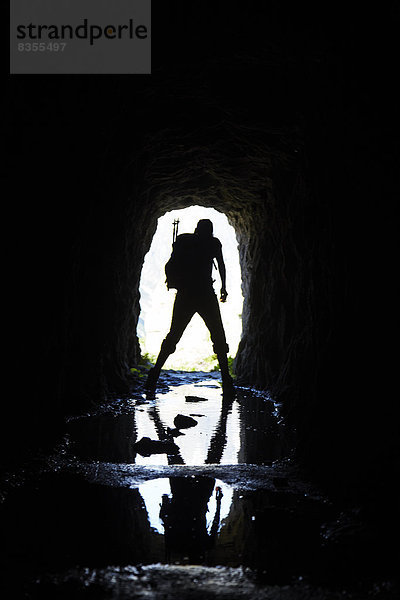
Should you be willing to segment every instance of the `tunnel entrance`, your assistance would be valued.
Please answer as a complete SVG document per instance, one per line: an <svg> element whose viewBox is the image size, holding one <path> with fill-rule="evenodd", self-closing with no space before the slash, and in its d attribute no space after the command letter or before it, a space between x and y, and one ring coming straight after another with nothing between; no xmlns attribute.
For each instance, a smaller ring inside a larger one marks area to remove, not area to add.
<svg viewBox="0 0 400 600"><path fill-rule="evenodd" d="M195 205L184 209L169 211L159 218L157 228L149 251L145 257L140 280L140 313L137 330L142 355L147 356L151 361L155 360L163 340L169 329L176 290L166 290L164 267L171 253L172 246L173 222L179 219L179 234L193 232L199 219L207 218L213 222L215 236L221 241L227 273L227 283L228 297L227 302L220 304L221 313L229 348L229 356L233 359L236 355L242 332L242 311L243 303L241 269L239 261L238 244L234 228L229 223L226 215L212 208ZM191 371L195 370L210 371L217 368L218 362L213 352L209 331L200 316L196 314L191 321L176 349L164 365L165 369ZM219 295L220 283L219 273L213 268L214 289Z"/></svg>

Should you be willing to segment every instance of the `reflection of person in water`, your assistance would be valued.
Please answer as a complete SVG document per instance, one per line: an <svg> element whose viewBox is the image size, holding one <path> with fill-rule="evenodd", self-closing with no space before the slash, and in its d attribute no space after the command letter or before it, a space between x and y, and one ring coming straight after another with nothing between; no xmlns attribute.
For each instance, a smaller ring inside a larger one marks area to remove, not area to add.
<svg viewBox="0 0 400 600"><path fill-rule="evenodd" d="M163 342L155 365L149 373L146 385L148 392L154 392L161 369L170 354L173 353L187 326L196 312L201 316L210 332L214 351L217 356L220 366L224 395L234 395L233 382L229 372L227 358L228 348L217 298L213 288L212 271L214 257L217 262L221 280L220 301L225 302L227 298L226 283L226 271L222 253L221 242L213 236L213 226L211 221L207 219L201 219L198 223L194 233L180 235L175 239L173 256L178 256L179 266L174 268L174 283L168 286L177 289L170 330Z"/></svg>
<svg viewBox="0 0 400 600"><path fill-rule="evenodd" d="M226 398L224 397L222 401L220 416L214 432L211 438L208 449L207 456L205 460L205 464L219 464L221 460L227 441L227 418L231 411L232 407L233 398ZM174 439L170 430L168 430L161 421L157 406L155 406L149 411L149 415L154 424L159 440L167 440L171 443ZM179 442L178 444L178 450L172 454L167 454L168 464L185 464L179 450Z"/></svg>
<svg viewBox="0 0 400 600"><path fill-rule="evenodd" d="M179 558L192 563L203 563L207 558L207 552L212 549L215 544L220 520L221 502L223 494L219 487L215 487L216 503L216 509L210 531L207 530L207 521L206 516L210 499L214 490L215 480L208 477L200 476L195 478L179 477L170 478L171 498L166 494L163 495L159 515L164 526L166 561L170 563L172 554L178 555ZM223 397L220 417L213 435L210 441L205 464L220 464L226 442L226 435L227 419L232 407L232 399ZM172 439L160 418L157 404L149 413L160 439ZM168 465L181 464L186 464L179 452L167 455Z"/></svg>
<svg viewBox="0 0 400 600"><path fill-rule="evenodd" d="M197 477L196 479L180 477L170 478L172 498L164 493L160 507L160 518L164 524L165 535L166 561L172 560L172 553L193 564L204 562L207 556L207 552L214 547L220 519L221 500L223 495L220 488L216 486L216 510L209 533L207 529L206 514L208 510L207 506L214 489L215 480L207 477Z"/></svg>

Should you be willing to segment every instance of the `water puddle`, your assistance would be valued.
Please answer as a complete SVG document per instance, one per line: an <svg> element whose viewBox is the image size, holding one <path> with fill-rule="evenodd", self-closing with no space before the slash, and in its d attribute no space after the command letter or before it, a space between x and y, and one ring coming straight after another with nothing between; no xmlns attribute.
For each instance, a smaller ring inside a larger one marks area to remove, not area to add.
<svg viewBox="0 0 400 600"><path fill-rule="evenodd" d="M67 589L71 582L62 580L62 573L77 569L76 586L91 586L96 574L106 573L100 587L106 589L112 584L117 586L115 598L121 598L117 573L129 573L120 585L126 585L128 598L133 573L138 586L146 569L161 568L156 585L164 581L164 574L198 566L227 574L229 569L255 573L264 581L291 585L293 581L313 581L317 584L335 580L338 572L346 583L376 561L372 545L365 542L362 532L350 548L348 535L338 542L334 534L343 530L337 508L299 479L290 467L289 455L293 442L272 400L265 394L240 388L234 401L225 402L216 377L185 373L174 376L174 384L150 401L140 395L123 402L114 402L93 414L70 419L67 425L67 442L59 452L48 458L47 466L18 487L10 487L3 503L1 519L3 562L11 583L19 582L24 589L21 597L40 597L24 593L41 581L56 588L47 597L57 597L57 585Z"/></svg>
<svg viewBox="0 0 400 600"><path fill-rule="evenodd" d="M161 478L146 481L135 487L127 488L92 484L76 475L61 473L46 474L35 484L13 492L8 498L3 509L3 547L7 548L9 560L38 567L45 565L45 569L56 569L79 565L84 566L155 564L197 564L234 567L245 566L261 571L268 570L276 574L280 568L293 575L302 571L316 560L321 547L321 525L329 516L329 506L300 494L266 490L248 491L233 488L221 480L203 475Z"/></svg>
<svg viewBox="0 0 400 600"><path fill-rule="evenodd" d="M132 464L145 466L182 465L188 466L214 464L226 465L243 464L268 464L287 455L290 449L290 441L283 424L278 421L275 404L265 395L239 389L236 398L229 402L223 401L221 388L214 378L207 378L190 384L184 383L173 386L165 393L159 393L154 400L148 401L144 399L136 400L121 414L107 413L71 420L68 426L72 452L80 459ZM185 419L189 421L189 425L185 424Z"/></svg>
<svg viewBox="0 0 400 600"><path fill-rule="evenodd" d="M20 489L12 489L4 505L4 544L14 564L45 565L45 570L84 566L167 564L171 565L246 566L259 570L283 555L297 547L299 556L304 555L304 540L300 538L305 533L312 549L319 539L318 526L303 518L308 511L297 510L313 501L289 485L271 465L290 451L290 441L273 403L267 395L239 388L236 398L228 402L223 400L221 387L215 377L187 374L151 401L142 396L94 414L70 419L67 425L68 444L63 454L53 457L52 468ZM267 485L265 473L268 469L274 471ZM297 517L293 520L291 513L295 506Z"/></svg>

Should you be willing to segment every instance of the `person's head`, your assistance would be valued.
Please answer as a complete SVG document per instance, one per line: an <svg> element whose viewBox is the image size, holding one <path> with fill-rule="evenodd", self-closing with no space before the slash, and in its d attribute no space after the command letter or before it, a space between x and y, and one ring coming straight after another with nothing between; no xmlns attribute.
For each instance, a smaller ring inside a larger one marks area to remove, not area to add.
<svg viewBox="0 0 400 600"><path fill-rule="evenodd" d="M202 219L198 221L195 231L196 234L202 237L212 237L213 233L213 226L212 222L208 219Z"/></svg>

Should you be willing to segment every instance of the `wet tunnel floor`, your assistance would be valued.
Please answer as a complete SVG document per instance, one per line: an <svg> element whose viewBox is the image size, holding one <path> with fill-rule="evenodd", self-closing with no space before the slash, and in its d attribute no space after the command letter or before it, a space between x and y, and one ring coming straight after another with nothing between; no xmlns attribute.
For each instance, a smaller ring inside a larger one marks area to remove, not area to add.
<svg viewBox="0 0 400 600"><path fill-rule="evenodd" d="M3 545L8 597L37 598L182 598L321 598L364 597L392 597L392 586L379 564L376 541L357 514L349 515L302 479L292 460L293 435L287 431L277 407L268 395L240 387L234 401L223 401L218 374L164 372L162 389L151 401L141 394L113 401L89 414L68 419L64 442L35 469L5 491L2 514Z"/></svg>

